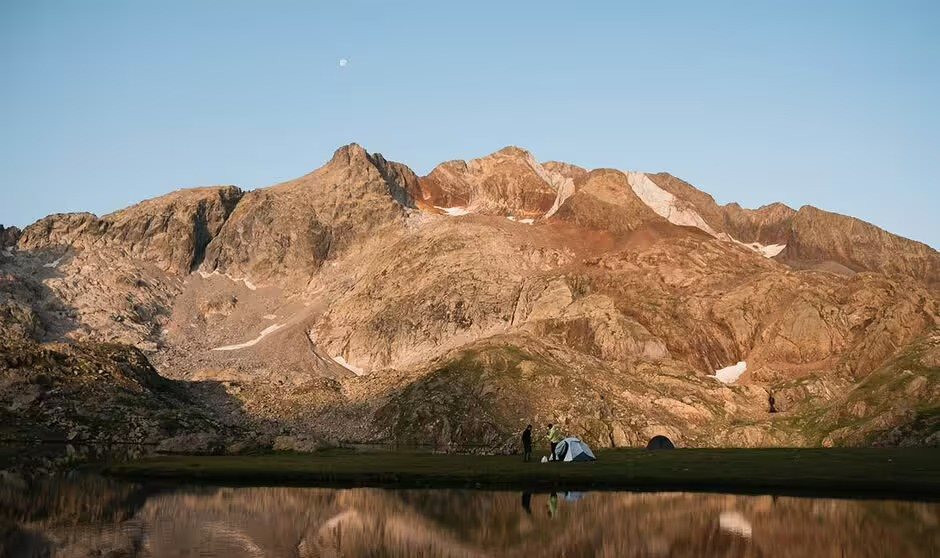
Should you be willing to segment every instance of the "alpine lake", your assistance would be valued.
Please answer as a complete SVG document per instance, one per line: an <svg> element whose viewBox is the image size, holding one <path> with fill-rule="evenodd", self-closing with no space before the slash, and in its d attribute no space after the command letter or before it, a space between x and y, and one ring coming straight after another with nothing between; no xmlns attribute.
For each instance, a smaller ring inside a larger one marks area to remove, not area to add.
<svg viewBox="0 0 940 558"><path fill-rule="evenodd" d="M940 509L931 477L936 464L914 475L925 491L919 496L912 484L896 495L882 490L847 492L853 485L833 485L833 492L814 484L768 483L769 489L745 483L739 491L711 476L704 485L691 477L679 478L689 489L656 481L684 468L691 475L723 460L734 468L735 454L674 452L664 458L647 452L599 453L596 463L555 464L523 463L518 457L442 456L416 454L328 452L323 456L283 455L241 457L164 457L109 461L30 476L28 469L7 469L0 473L0 557L91 556L216 557L429 556L640 556L907 557L940 555ZM892 453L890 459L925 460L937 453ZM606 474L614 468L631 470L633 482ZM779 450L768 461L785 461L789 454ZM852 460L872 460L873 452L853 456ZM811 452L798 454L805 461L813 460ZM646 472L662 470L661 478Z"/></svg>

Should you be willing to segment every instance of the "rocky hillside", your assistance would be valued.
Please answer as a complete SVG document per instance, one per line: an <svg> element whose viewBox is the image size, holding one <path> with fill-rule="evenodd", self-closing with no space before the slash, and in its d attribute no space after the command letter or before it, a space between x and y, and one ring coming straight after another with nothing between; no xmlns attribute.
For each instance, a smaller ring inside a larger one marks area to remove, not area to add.
<svg viewBox="0 0 940 558"><path fill-rule="evenodd" d="M38 345L34 343L5 340L0 345L0 411L3 439L56 441L99 444L161 444L171 450L174 437L194 450L194 434L206 436L203 451L211 451L226 429L204 412L200 412L193 399L193 394L185 383L160 376L139 350L123 345L75 343ZM237 433L237 427L231 426L231 434Z"/></svg>
<svg viewBox="0 0 940 558"><path fill-rule="evenodd" d="M712 230L758 249L769 246L780 247L772 255L794 267L817 269L848 275L864 271L872 271L895 277L910 277L934 287L940 286L940 258L937 251L927 245L895 235L858 219L829 212L807 205L795 210L781 203L774 203L755 210L745 209L734 203L719 207L712 197L681 180L666 173L649 176L658 186L688 205L689 211L697 213Z"/></svg>
<svg viewBox="0 0 940 558"><path fill-rule="evenodd" d="M525 150L509 147L477 160L444 162L425 177L354 144L339 149L323 167L293 181L245 193L232 186L178 191L100 218L87 214L52 215L20 231L0 229L0 336L36 351L78 352L92 361L146 358L177 390L175 397L196 403L213 425L203 429L225 446L227 424L238 424L283 447L309 447L315 440L431 444L448 449L509 449L524 423L562 422L566 430L603 446L641 446L651 435L666 434L682 445L936 444L940 379L935 354L940 332L940 253L925 245L896 236L863 222L806 206L797 211L777 203L755 210L716 204L709 195L670 175L579 167L561 162L540 163ZM38 390L29 366L10 369L21 390ZM33 400L6 408L15 417L39 417ZM107 373L97 380L105 391L125 381ZM136 352L122 353L105 342L131 345ZM177 434L147 430L148 440ZM780 413L767 413L771 393Z"/></svg>

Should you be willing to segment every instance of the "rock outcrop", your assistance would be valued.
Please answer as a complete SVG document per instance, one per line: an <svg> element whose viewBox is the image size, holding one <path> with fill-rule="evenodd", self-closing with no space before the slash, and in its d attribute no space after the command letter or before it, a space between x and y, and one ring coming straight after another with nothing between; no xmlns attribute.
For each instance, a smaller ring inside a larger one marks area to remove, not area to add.
<svg viewBox="0 0 940 558"><path fill-rule="evenodd" d="M176 274L188 274L200 264L210 241L217 235L243 194L237 187L222 187L181 190L143 202L100 218L87 213L51 215L24 229L18 243L18 249L31 252L69 248L75 250L111 250L120 255L153 264L164 271Z"/></svg>
<svg viewBox="0 0 940 558"><path fill-rule="evenodd" d="M627 233L649 223L660 223L665 221L635 193L626 174L612 169L598 169L580 176L575 183L574 193L561 205L555 214L555 218L574 223L582 227L604 230L619 234Z"/></svg>
<svg viewBox="0 0 940 558"><path fill-rule="evenodd" d="M211 432L218 437L235 434L239 427L233 423L224 427L198 406L184 384L159 375L141 351L121 345L93 344L59 344L40 346L33 341L0 340L0 411L3 438L24 441L53 441L102 444L117 443L155 444L174 436L195 431Z"/></svg>
<svg viewBox="0 0 940 558"><path fill-rule="evenodd" d="M21 234L21 230L14 226L5 227L0 224L0 249L5 250L15 246Z"/></svg>
<svg viewBox="0 0 940 558"><path fill-rule="evenodd" d="M543 216L551 210L558 194L572 179L563 173L548 170L538 163L530 153L516 147L507 147L486 157L469 161L452 161L439 165L428 175L420 179L420 200L429 205L444 208L464 208L469 212L477 213L535 219Z"/></svg>

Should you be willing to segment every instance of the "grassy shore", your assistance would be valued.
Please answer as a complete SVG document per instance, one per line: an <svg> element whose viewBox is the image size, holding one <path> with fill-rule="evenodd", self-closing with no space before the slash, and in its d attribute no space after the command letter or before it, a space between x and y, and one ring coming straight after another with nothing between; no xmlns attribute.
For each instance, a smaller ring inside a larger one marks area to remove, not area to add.
<svg viewBox="0 0 940 558"><path fill-rule="evenodd" d="M278 454L251 456L168 456L106 466L104 473L125 478L230 484L271 484L445 488L456 487L532 490L564 489L569 490L609 489L803 493L854 496L898 496L940 499L940 450L925 448L845 449L689 449L668 451L612 450L598 452L596 463L523 463L519 456L481 456L414 453L367 453L333 449L312 454Z"/></svg>

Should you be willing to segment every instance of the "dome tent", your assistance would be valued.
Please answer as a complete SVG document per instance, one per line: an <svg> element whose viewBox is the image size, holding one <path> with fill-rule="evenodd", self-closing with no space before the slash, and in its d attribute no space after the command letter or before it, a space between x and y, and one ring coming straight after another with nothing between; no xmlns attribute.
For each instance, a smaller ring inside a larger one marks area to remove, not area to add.
<svg viewBox="0 0 940 558"><path fill-rule="evenodd" d="M597 459L588 445L577 437L567 437L557 444L555 451L555 457L557 461L593 461Z"/></svg>
<svg viewBox="0 0 940 558"><path fill-rule="evenodd" d="M667 437L662 435L657 435L650 439L647 445L646 449L675 449L675 447L671 440Z"/></svg>

